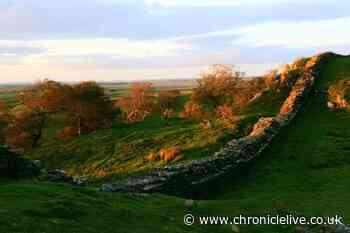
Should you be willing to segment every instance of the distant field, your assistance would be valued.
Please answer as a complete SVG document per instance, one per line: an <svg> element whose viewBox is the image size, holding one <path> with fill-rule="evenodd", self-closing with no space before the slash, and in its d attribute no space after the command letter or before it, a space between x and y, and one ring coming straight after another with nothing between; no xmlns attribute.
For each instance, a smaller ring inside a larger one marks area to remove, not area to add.
<svg viewBox="0 0 350 233"><path fill-rule="evenodd" d="M192 89L197 85L196 80L192 79L188 80L184 79L181 79L177 80L155 80L145 81L153 83L154 87L156 91L160 91L175 90L173 89L179 90L184 93L191 90ZM130 82L126 83L100 83L100 85L104 87L106 89L113 99L123 94L134 82Z"/></svg>
<svg viewBox="0 0 350 233"><path fill-rule="evenodd" d="M196 86L196 80L192 79L178 79L176 80L151 80L145 82L152 82L156 90L157 91L175 90L174 89L180 90L183 92L189 91ZM10 108L14 107L18 103L15 98L18 92L28 87L28 85L22 84L11 84L6 85L0 85L0 100L5 101ZM126 89L136 82L112 82L108 83L98 83L104 87L113 100L114 99L124 93Z"/></svg>

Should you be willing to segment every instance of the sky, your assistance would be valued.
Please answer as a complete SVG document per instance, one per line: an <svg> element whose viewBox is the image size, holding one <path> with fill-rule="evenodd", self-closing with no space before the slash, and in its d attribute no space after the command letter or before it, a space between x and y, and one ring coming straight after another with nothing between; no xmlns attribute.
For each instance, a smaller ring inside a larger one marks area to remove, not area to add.
<svg viewBox="0 0 350 233"><path fill-rule="evenodd" d="M230 64L248 75L260 75L291 61L298 57L309 56L321 52L332 51L347 55L350 50L350 10L350 1L308 0L62 0L58 1L28 0L0 0L0 83L8 83L31 82L46 78L62 81L80 81L84 80L115 81L198 78L211 64Z"/></svg>

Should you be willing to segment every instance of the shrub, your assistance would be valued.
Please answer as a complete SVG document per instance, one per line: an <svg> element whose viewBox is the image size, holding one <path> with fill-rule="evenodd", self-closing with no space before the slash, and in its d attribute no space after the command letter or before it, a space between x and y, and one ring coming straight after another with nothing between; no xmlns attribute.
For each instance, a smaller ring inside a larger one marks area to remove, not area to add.
<svg viewBox="0 0 350 233"><path fill-rule="evenodd" d="M292 63L291 68L292 69L296 70L297 69L303 69L301 70L305 69L305 67L309 60L309 58L298 58Z"/></svg>
<svg viewBox="0 0 350 233"><path fill-rule="evenodd" d="M83 82L78 84L77 84L70 87L68 93L68 102L65 106L65 110L67 118L66 121L66 126L72 128L69 130L76 129L78 135L85 133L94 131L99 128L103 128L108 127L111 125L114 115L114 110L113 105L110 99L106 94L104 88L100 87L97 83L93 82Z"/></svg>
<svg viewBox="0 0 350 233"><path fill-rule="evenodd" d="M181 156L181 149L178 147L169 147L171 148L161 149L159 152L159 158L164 161L169 162Z"/></svg>
<svg viewBox="0 0 350 233"><path fill-rule="evenodd" d="M203 74L201 79L198 80L198 87L194 89L191 99L192 101L200 104L206 107L215 108L220 105L233 102L233 93L235 93L237 89L236 87L238 82L241 80L240 74L239 72L235 72L231 66L219 65L215 65L210 72Z"/></svg>
<svg viewBox="0 0 350 233"><path fill-rule="evenodd" d="M3 144L5 141L5 137L4 128L5 130L8 124L9 120L8 121L9 116L6 110L6 103L4 101L0 100L0 144Z"/></svg>
<svg viewBox="0 0 350 233"><path fill-rule="evenodd" d="M162 149L158 152L152 152L145 158L149 161L154 161L161 160L167 162L173 161L174 160L181 157L181 149L178 147L171 147L169 148Z"/></svg>
<svg viewBox="0 0 350 233"><path fill-rule="evenodd" d="M108 175L107 171L104 170L106 169L100 168L96 170L96 174L94 174L98 177L106 177Z"/></svg>
<svg viewBox="0 0 350 233"><path fill-rule="evenodd" d="M164 111L163 110L177 107L179 105L179 101L180 91L176 90L173 90L169 91L163 91L158 94L158 103L160 111Z"/></svg>
<svg viewBox="0 0 350 233"><path fill-rule="evenodd" d="M33 85L18 93L17 98L21 105L13 110L11 114L8 115L9 124L6 130L7 134L7 142L11 147L26 149L36 147L41 139L46 123L51 115L58 112L63 111L64 104L69 104L67 91L69 87L58 82L48 80L44 80Z"/></svg>
<svg viewBox="0 0 350 233"><path fill-rule="evenodd" d="M328 90L328 100L334 104L336 108L350 110L350 80L343 79L338 81L330 86Z"/></svg>
<svg viewBox="0 0 350 233"><path fill-rule="evenodd" d="M149 161L155 161L159 159L159 154L155 152L151 152L147 157L146 159Z"/></svg>
<svg viewBox="0 0 350 233"><path fill-rule="evenodd" d="M173 109L170 109L169 108L165 109L162 113L162 117L164 120L168 120L174 116L174 112Z"/></svg>
<svg viewBox="0 0 350 233"><path fill-rule="evenodd" d="M248 104L250 100L259 93L266 89L266 80L263 78L259 78L243 79L241 73L233 70L232 66L217 65L213 67L211 72L203 74L201 79L197 81L199 86L195 88L190 98L190 104L184 107L190 108L183 111L191 116L190 112L195 110L189 109L196 104L200 105L202 110L205 109L205 112L209 113L214 111L218 106L229 105L233 107L237 110L242 108Z"/></svg>
<svg viewBox="0 0 350 233"><path fill-rule="evenodd" d="M264 82L265 82L265 86L270 89L274 89L277 85L279 81L278 78L278 71L276 70L272 70L268 72L263 78Z"/></svg>
<svg viewBox="0 0 350 233"><path fill-rule="evenodd" d="M153 95L153 85L150 83L134 83L129 89L125 95L117 99L117 105L121 110L124 114L125 117L128 122L138 122L142 121L147 117L151 115L154 111L156 106L156 101Z"/></svg>
<svg viewBox="0 0 350 233"><path fill-rule="evenodd" d="M78 130L75 128L71 127L67 126L69 127L66 127L60 132L55 136L59 139L68 139L74 137L78 135Z"/></svg>
<svg viewBox="0 0 350 233"><path fill-rule="evenodd" d="M230 131L234 131L236 128L239 121L239 117L234 113L231 107L227 105L222 105L224 106L219 106L216 110L216 112L218 119L224 128L230 130Z"/></svg>
<svg viewBox="0 0 350 233"><path fill-rule="evenodd" d="M10 112L7 116L7 125L4 131L5 138L6 144L15 149L28 150L36 146L41 138L45 122L42 117L39 113L35 112L23 105L19 105Z"/></svg>
<svg viewBox="0 0 350 233"><path fill-rule="evenodd" d="M201 129L206 130L211 129L213 124L212 123L210 120L206 119L202 121L199 125Z"/></svg>
<svg viewBox="0 0 350 233"><path fill-rule="evenodd" d="M190 118L199 120L204 118L207 114L202 107L202 106L197 103L190 101L189 101L185 104L184 109L180 114L180 117L183 118Z"/></svg>
<svg viewBox="0 0 350 233"><path fill-rule="evenodd" d="M1 100L0 101L0 114L4 112L5 112L6 108L7 107L5 102Z"/></svg>
<svg viewBox="0 0 350 233"><path fill-rule="evenodd" d="M237 110L238 110L244 107L256 96L267 88L265 81L263 78L255 78L251 79L242 80L237 84L237 88L240 90L234 93L233 94L233 100L234 100L232 104L228 103L223 104L222 106L230 104L231 105Z"/></svg>

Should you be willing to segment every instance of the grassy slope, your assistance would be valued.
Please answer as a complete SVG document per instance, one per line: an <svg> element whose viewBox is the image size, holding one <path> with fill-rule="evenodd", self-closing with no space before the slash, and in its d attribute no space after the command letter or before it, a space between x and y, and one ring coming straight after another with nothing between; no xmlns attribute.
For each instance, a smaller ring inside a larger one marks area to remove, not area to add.
<svg viewBox="0 0 350 233"><path fill-rule="evenodd" d="M200 202L193 212L198 215L235 215L240 214L255 215L294 212L311 216L316 215L328 215L341 214L350 223L350 188L349 184L350 174L350 113L329 111L325 106L326 102L325 96L321 93L313 96L303 112L297 118L280 136L256 163L252 169L246 174L241 174L245 177L241 182L235 181L228 182L209 200ZM0 197L2 217L0 221L0 228L13 232L25 231L30 232L46 231L53 232L177 232L232 232L228 226L203 227L198 226L184 227L182 223L182 215L184 211L183 199L160 195L134 198L118 194L98 193L89 189L73 189L67 186L51 185L46 184L40 185L29 184L8 184L0 186ZM318 85L318 90L325 90L331 81L341 78L345 75L350 76L350 58L341 58L335 60L326 66ZM242 232L292 232L291 227L287 226L242 226Z"/></svg>
<svg viewBox="0 0 350 233"><path fill-rule="evenodd" d="M65 185L43 183L37 184L29 181L13 182L0 181L0 203L1 207L0 232L27 233L41 233L45 232L56 233L150 233L156 232L181 233L188 232L199 233L225 233L232 232L231 227L227 225L207 226L200 225L186 226L182 223L184 214L189 213L199 216L230 214L250 213L246 209L257 203L253 200L248 203L229 200L221 201L198 201L196 207L190 211L184 207L184 199L159 194L145 195L137 195L99 192L89 188L75 188ZM251 227L241 226L242 232L253 232ZM274 213L278 213L278 208L274 208ZM266 205L259 203L261 208ZM263 230L272 229L264 227Z"/></svg>
<svg viewBox="0 0 350 233"><path fill-rule="evenodd" d="M167 163L160 161L149 162L144 159L150 152L174 146L180 146L182 150L182 156L181 161L196 159L209 155L218 150L225 143L230 139L230 135L218 127L203 131L197 122L176 118L171 119L167 122L157 115L147 119L143 122L130 124L122 123L117 123L110 129L101 130L65 141L58 140L53 137L62 126L59 122L51 122L49 128L47 138L51 138L44 142L42 146L31 152L28 156L33 159L38 159L43 160L46 166L52 168L63 168L74 175L88 175L94 177L102 177L106 174L111 177L123 176L127 174L143 172L158 166L163 166ZM177 112L179 113L182 107L187 100L186 96L182 96Z"/></svg>
<svg viewBox="0 0 350 233"><path fill-rule="evenodd" d="M334 60L324 68L321 79L317 84L318 94L312 97L302 113L298 115L297 119L286 129L257 162L248 174L246 179L227 186L222 193L218 193L216 199L232 202L231 206L247 206L246 209L250 214L267 213L276 206L284 212L295 212L311 216L316 215L330 215L341 214L350 223L350 188L349 184L350 176L350 114L346 112L336 112L328 110L326 106L326 99L323 93L334 80L346 77L350 79L350 58L340 58Z"/></svg>
<svg viewBox="0 0 350 233"><path fill-rule="evenodd" d="M102 130L66 141L61 141L54 138L58 130L63 127L60 121L50 123L49 127L44 138L49 138L38 148L31 152L28 156L33 159L39 159L45 162L45 167L56 168L62 168L74 175L86 175L97 178L105 177L103 179L114 178L128 174L135 174L146 171L155 167L167 165L161 161L150 162L144 159L150 152L179 145L182 150L182 157L179 161L183 162L208 156L219 150L227 141L235 137L247 134L258 119L258 115L274 116L286 95L282 93L273 98L267 93L250 105L241 113L243 119L238 134L233 135L219 127L214 127L204 130L200 127L198 122L176 118L166 122L157 116L147 119L143 122L131 124L117 123L110 129ZM177 111L178 114L187 100L186 96L182 96ZM268 98L272 104L266 105Z"/></svg>
<svg viewBox="0 0 350 233"><path fill-rule="evenodd" d="M46 166L53 168L66 168L71 174L99 176L98 171L106 172L110 175L119 175L127 173L133 173L146 170L156 166L161 166L165 163L158 161L152 162L146 161L144 158L152 151L156 151L162 148L167 148L173 146L180 146L183 151L183 160L187 160L199 158L218 150L227 139L225 139L225 133L217 129L213 129L204 132L196 123L179 119L174 119L168 124L158 117L154 117L146 120L145 122L133 124L118 124L110 129L102 130L67 141L59 141L55 140L45 144L31 153L30 157L43 160Z"/></svg>

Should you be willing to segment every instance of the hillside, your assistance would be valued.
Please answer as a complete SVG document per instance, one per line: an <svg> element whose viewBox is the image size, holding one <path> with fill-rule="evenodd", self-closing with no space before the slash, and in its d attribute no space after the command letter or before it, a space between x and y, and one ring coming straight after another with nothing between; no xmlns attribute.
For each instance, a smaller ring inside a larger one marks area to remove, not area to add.
<svg viewBox="0 0 350 233"><path fill-rule="evenodd" d="M208 192L197 198L206 200L199 201L191 212L195 215L234 216L241 214L252 216L292 213L309 216L332 216L339 214L343 216L346 223L350 223L350 188L349 184L350 174L350 113L328 109L326 92L330 84L339 79L350 78L350 57L340 57L334 59L322 68L321 77L317 80L315 91L297 117L278 137L250 168L239 174L240 180L230 176L213 183ZM0 186L5 191L0 193L1 212L5 216L0 219L0 232L105 232L209 232L232 232L231 226L196 226L187 227L183 225L183 213L187 211L184 205L185 199L155 194L143 196L135 195L103 193L87 188L82 189L53 184L37 184L29 182L12 183L4 182ZM242 232L294 232L294 226L256 226L240 226ZM18 216L25 216L19 220Z"/></svg>
<svg viewBox="0 0 350 233"><path fill-rule="evenodd" d="M89 134L67 140L58 140L54 135L63 123L58 120L50 123L47 138L43 142L41 146L26 154L27 158L42 160L47 168L56 169L64 169L70 174L76 176L87 176L94 180L109 179L114 179L128 175L134 175L146 172L155 168L176 163L185 163L210 156L219 150L230 140L244 136L249 132L260 116L274 116L278 111L288 92L283 91L274 95L270 92L266 92L258 99L242 109L240 115L241 120L237 133L232 133L220 127L214 126L204 130L200 122L189 119L184 119L176 117L166 121L157 114L141 122L130 124L118 122L108 129L101 129ZM152 152L176 146L181 147L182 156L173 162L158 161L148 161L144 159ZM177 112L179 114L189 96L181 96Z"/></svg>

